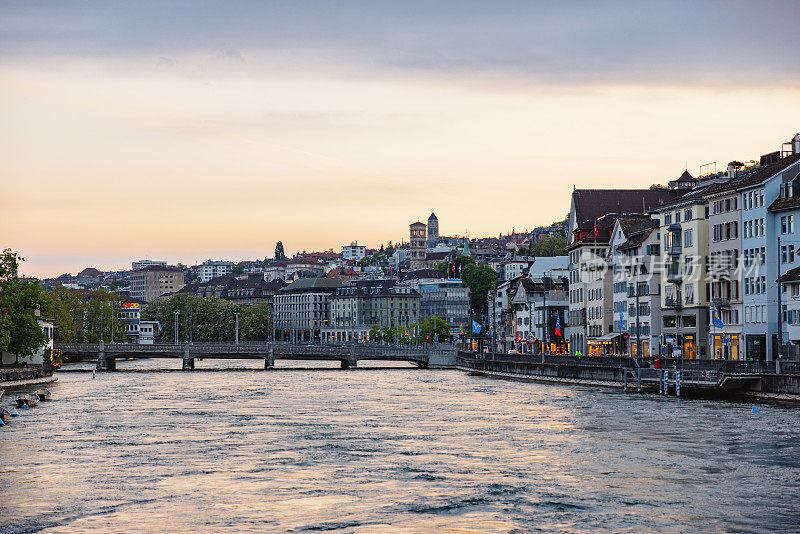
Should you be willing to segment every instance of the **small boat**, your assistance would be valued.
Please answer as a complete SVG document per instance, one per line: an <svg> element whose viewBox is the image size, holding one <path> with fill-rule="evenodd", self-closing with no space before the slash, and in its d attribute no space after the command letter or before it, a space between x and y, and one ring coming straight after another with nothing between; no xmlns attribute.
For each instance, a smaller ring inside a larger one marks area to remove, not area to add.
<svg viewBox="0 0 800 534"><path fill-rule="evenodd" d="M24 406L30 407L34 407L38 405L38 397L33 394L28 394L17 398L17 407L21 408Z"/></svg>
<svg viewBox="0 0 800 534"><path fill-rule="evenodd" d="M0 408L0 421L4 424L8 423L10 420L12 416L6 409L2 408L1 410Z"/></svg>
<svg viewBox="0 0 800 534"><path fill-rule="evenodd" d="M38 396L38 400L43 402L44 401L50 401L51 399L51 392L47 389L38 389L34 394Z"/></svg>

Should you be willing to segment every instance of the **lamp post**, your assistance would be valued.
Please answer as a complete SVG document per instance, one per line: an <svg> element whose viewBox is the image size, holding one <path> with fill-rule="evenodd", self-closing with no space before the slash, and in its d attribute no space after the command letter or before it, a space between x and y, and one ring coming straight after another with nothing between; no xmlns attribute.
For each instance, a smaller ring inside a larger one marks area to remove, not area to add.
<svg viewBox="0 0 800 534"><path fill-rule="evenodd" d="M176 312L173 312L174 317L175 331L175 344L177 345L179 342L179 318L180 312L174 311Z"/></svg>
<svg viewBox="0 0 800 534"><path fill-rule="evenodd" d="M239 312L235 312L234 314L235 318L235 344L239 344Z"/></svg>

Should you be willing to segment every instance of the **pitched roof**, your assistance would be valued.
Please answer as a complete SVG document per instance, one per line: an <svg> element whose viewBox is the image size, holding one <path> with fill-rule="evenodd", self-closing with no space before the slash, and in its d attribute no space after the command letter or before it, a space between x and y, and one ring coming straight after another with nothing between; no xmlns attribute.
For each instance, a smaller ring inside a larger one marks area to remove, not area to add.
<svg viewBox="0 0 800 534"><path fill-rule="evenodd" d="M699 180L698 179L694 177L689 173L687 168L681 175L676 181L677 182L682 183L690 182L695 183Z"/></svg>
<svg viewBox="0 0 800 534"><path fill-rule="evenodd" d="M343 284L341 278L330 277L320 277L316 278L300 278L280 290L281 293L306 292L321 291L332 292Z"/></svg>
<svg viewBox="0 0 800 534"><path fill-rule="evenodd" d="M780 282L789 282L800 281L800 266L789 270L780 277Z"/></svg>
<svg viewBox="0 0 800 534"><path fill-rule="evenodd" d="M747 171L741 172L732 179L720 184L715 184L707 188L703 194L706 195L742 189L758 185L767 179L779 173L800 160L800 154L793 154L782 159L775 163L756 167Z"/></svg>
<svg viewBox="0 0 800 534"><path fill-rule="evenodd" d="M622 250L634 248L642 244L650 235L653 231L659 228L659 221L647 215L645 216L627 216L619 219L620 225L627 240L617 247Z"/></svg>
<svg viewBox="0 0 800 534"><path fill-rule="evenodd" d="M656 207L672 201L681 196L679 191L668 189L577 189L573 191L572 198L575 208L576 222L578 226L611 213L621 214L634 213L645 213Z"/></svg>
<svg viewBox="0 0 800 534"><path fill-rule="evenodd" d="M90 268L86 268L80 272L77 276L90 276L94 277L99 276L103 276L104 274L103 272L95 268L94 268L88 267Z"/></svg>

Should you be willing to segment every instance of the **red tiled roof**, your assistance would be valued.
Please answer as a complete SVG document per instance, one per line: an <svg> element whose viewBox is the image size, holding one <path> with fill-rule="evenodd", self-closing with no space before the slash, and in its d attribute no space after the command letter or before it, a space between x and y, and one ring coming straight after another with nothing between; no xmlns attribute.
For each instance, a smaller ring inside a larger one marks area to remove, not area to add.
<svg viewBox="0 0 800 534"><path fill-rule="evenodd" d="M679 191L668 189L577 189L572 193L572 198L575 208L576 221L579 226L594 220L611 213L622 215L633 213L646 213L652 209L672 201L681 196Z"/></svg>

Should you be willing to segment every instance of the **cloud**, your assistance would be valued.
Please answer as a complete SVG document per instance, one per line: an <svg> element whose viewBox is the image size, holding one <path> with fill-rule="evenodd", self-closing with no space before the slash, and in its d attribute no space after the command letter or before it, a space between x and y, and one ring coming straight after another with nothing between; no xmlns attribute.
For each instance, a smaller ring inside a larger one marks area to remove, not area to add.
<svg viewBox="0 0 800 534"><path fill-rule="evenodd" d="M721 83L745 80L784 84L800 79L800 58L791 52L800 48L795 2L787 1L763 3L725 2L517 2L489 3L473 1L445 2L305 2L212 2L208 3L143 1L123 4L98 3L90 11L79 5L21 2L0 7L0 50L6 58L57 55L100 57L151 56L169 58L210 57L219 62L262 68L298 68L406 71L513 76L546 82L625 81L653 81Z"/></svg>

